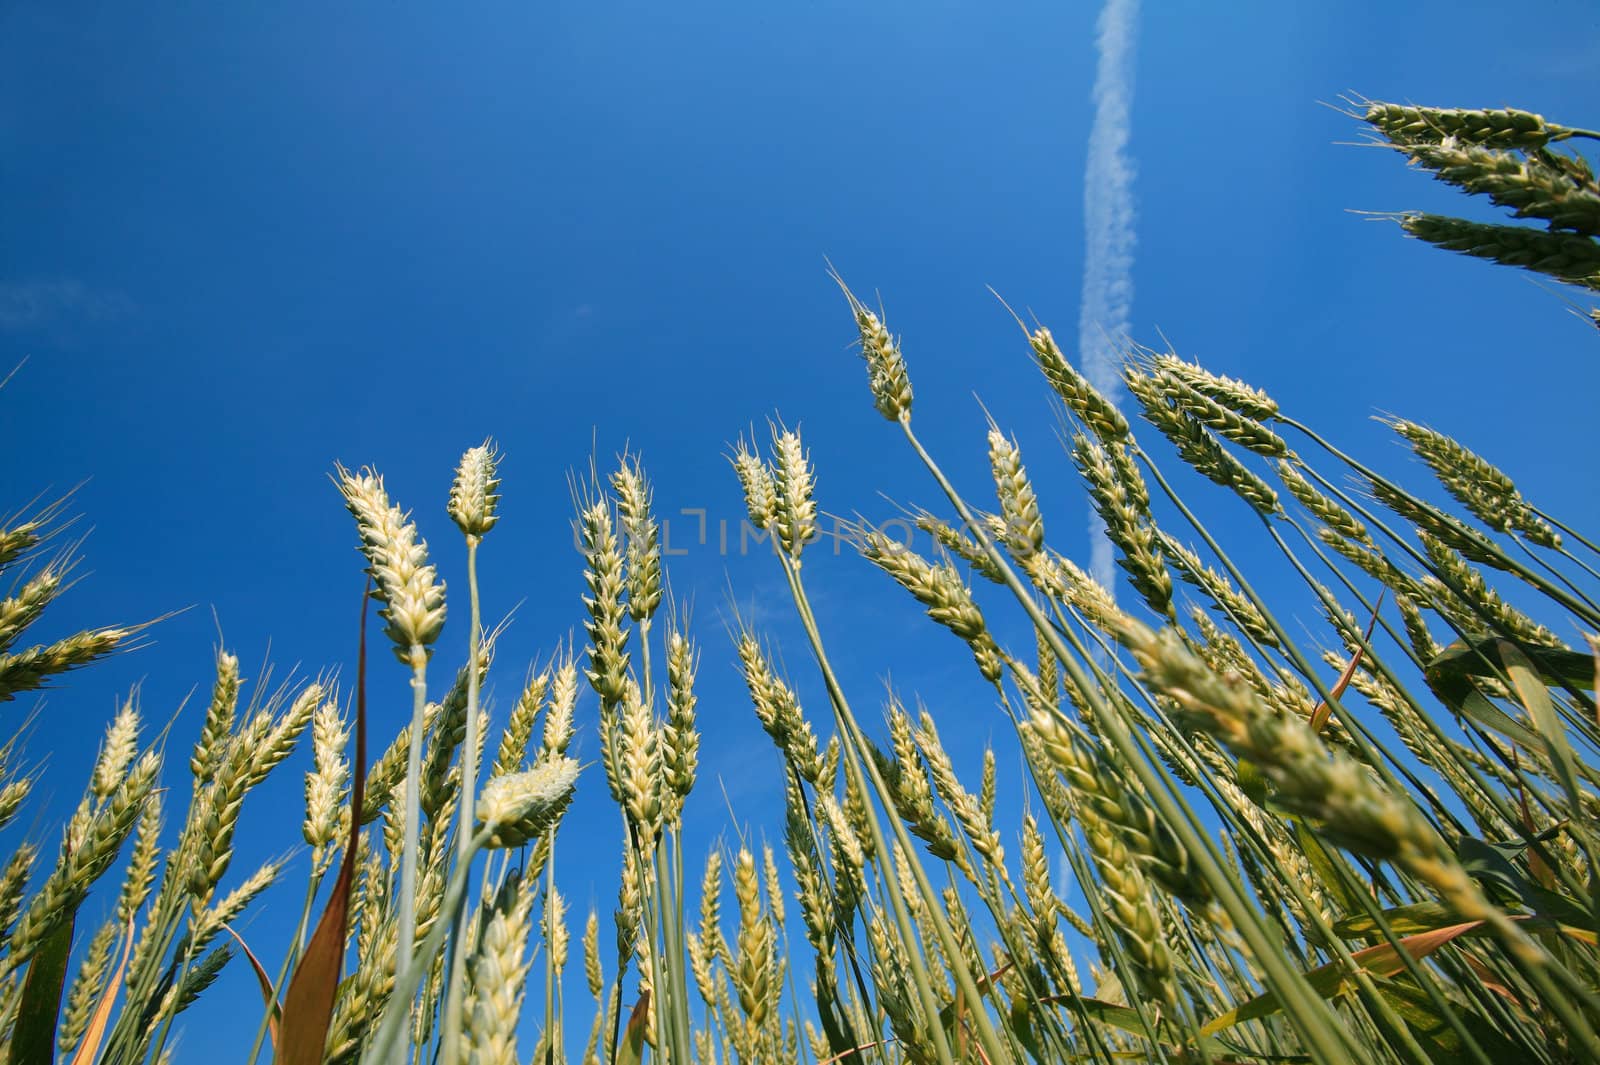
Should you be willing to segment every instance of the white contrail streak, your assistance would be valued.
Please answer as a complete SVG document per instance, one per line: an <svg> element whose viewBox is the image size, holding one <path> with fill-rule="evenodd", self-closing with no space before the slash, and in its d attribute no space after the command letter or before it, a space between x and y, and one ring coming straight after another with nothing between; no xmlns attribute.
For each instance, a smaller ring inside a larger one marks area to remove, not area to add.
<svg viewBox="0 0 1600 1065"><path fill-rule="evenodd" d="M1126 339L1129 329L1133 294L1132 271L1135 241L1134 170L1127 150L1130 134L1134 52L1139 0L1106 0L1097 23L1097 70L1093 90L1095 108L1087 155L1084 192L1086 247L1078 337L1079 356L1086 377L1095 388L1115 401L1121 392L1117 345ZM1113 551L1097 520L1091 520L1091 572L1106 588L1113 587Z"/></svg>

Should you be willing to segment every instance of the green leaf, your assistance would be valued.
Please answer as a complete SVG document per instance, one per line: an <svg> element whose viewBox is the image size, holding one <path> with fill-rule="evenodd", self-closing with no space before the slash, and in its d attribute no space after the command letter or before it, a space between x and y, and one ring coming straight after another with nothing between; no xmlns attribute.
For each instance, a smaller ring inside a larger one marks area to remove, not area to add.
<svg viewBox="0 0 1600 1065"><path fill-rule="evenodd" d="M1336 859L1322 844L1313 831L1299 818L1293 820L1293 832L1297 843L1323 886L1337 901L1340 909L1346 912L1360 911L1365 905L1347 889L1344 877L1340 876L1335 864Z"/></svg>
<svg viewBox="0 0 1600 1065"><path fill-rule="evenodd" d="M1580 794L1575 766L1575 758L1567 739L1566 730L1550 697L1549 691L1526 654L1507 640L1497 641L1497 648L1519 697L1536 728L1573 811L1580 810ZM1587 656L1576 655L1585 661L1585 673L1589 673Z"/></svg>
<svg viewBox="0 0 1600 1065"><path fill-rule="evenodd" d="M1379 992L1400 1017L1405 1020L1429 1057L1440 1065L1457 1065L1467 1050L1459 1033L1440 1016L1430 995L1408 979L1379 982ZM1476 1046L1493 1065L1526 1065L1527 1052L1508 1040L1479 1014L1469 1009L1455 1011L1458 1020Z"/></svg>
<svg viewBox="0 0 1600 1065"><path fill-rule="evenodd" d="M1459 683L1475 677L1496 677L1495 659L1502 659L1500 644L1519 652L1547 686L1556 687L1568 686L1593 691L1596 685L1595 662L1592 656L1564 648L1557 648L1492 636L1469 640L1457 640L1446 647L1427 664L1426 673L1431 682Z"/></svg>
<svg viewBox="0 0 1600 1065"><path fill-rule="evenodd" d="M1258 805L1265 805L1268 797L1268 781L1257 766L1248 759L1240 758L1236 766L1237 780L1240 788L1250 800Z"/></svg>
<svg viewBox="0 0 1600 1065"><path fill-rule="evenodd" d="M1148 1029L1136 1010L1126 1006L1092 998L1079 996L1076 1003L1081 1006L1085 1014L1101 1022L1142 1037L1148 1036Z"/></svg>
<svg viewBox="0 0 1600 1065"><path fill-rule="evenodd" d="M1541 742L1537 734L1498 708L1476 688L1474 680L1482 677L1499 678L1503 672L1498 644L1510 642L1484 639L1473 641L1456 641L1429 662L1425 670L1425 678L1436 695L1457 714L1510 739L1518 745L1531 750L1540 748Z"/></svg>
<svg viewBox="0 0 1600 1065"><path fill-rule="evenodd" d="M10 1065L51 1065L54 1056L56 1029L76 914L69 914L41 944L29 963L12 1035L9 1060Z"/></svg>
<svg viewBox="0 0 1600 1065"><path fill-rule="evenodd" d="M1519 844L1495 844L1473 838L1462 838L1457 845L1457 856L1464 870L1500 895L1503 902L1507 897L1520 901L1527 899L1533 885L1512 863L1511 859L1519 856L1525 847Z"/></svg>
<svg viewBox="0 0 1600 1065"><path fill-rule="evenodd" d="M1395 935L1402 936L1430 931L1459 921L1459 917L1445 906L1432 902L1423 902L1384 910L1381 914ZM1367 914L1359 914L1339 920L1334 926L1335 932L1344 938L1379 937L1383 935L1375 918Z"/></svg>

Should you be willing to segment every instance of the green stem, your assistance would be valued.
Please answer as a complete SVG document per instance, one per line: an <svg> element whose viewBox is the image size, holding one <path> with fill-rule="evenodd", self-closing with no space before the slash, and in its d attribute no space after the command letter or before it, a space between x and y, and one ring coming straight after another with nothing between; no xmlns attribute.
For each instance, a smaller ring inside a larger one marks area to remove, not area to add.
<svg viewBox="0 0 1600 1065"><path fill-rule="evenodd" d="M558 1019L555 1009L554 985L556 977L553 951L547 935L545 954L546 958L545 1004L546 1014L545 1028L547 1045L553 1050L561 1036L557 1027ZM546 881L545 890L546 926L547 932L552 926L552 910L555 887L554 872L554 847L553 840L545 869Z"/></svg>
<svg viewBox="0 0 1600 1065"><path fill-rule="evenodd" d="M452 926L450 920L436 919L418 951L412 955L405 969L397 971L394 988L373 1037L361 1059L362 1065L387 1065L395 1060L402 1034L408 1023L411 1005L417 990ZM470 874L470 862L460 863L452 870L441 905L441 916L454 910L464 896ZM488 845L493 835L493 829L486 826L470 839L469 858Z"/></svg>
<svg viewBox="0 0 1600 1065"><path fill-rule="evenodd" d="M470 865L472 841L470 837L475 805L480 723L479 691L480 681L478 664L481 640L480 600L476 561L480 537L469 534L466 538L470 615L465 739L461 760L461 777L456 861L458 866ZM465 953L461 948L466 942L470 916L468 907L462 905L454 916L455 934L451 939L439 1059L446 1065L457 1063L462 1021L460 1011L465 982ZM441 917L450 921L450 911L443 911Z"/></svg>
<svg viewBox="0 0 1600 1065"><path fill-rule="evenodd" d="M1284 946L1261 921L1238 884L1226 873L1213 843L1189 818L1182 815L1164 777L1142 756L1119 715L1115 716L1050 622L1042 614L1016 574L966 504L911 429L909 415L899 419L905 436L984 550L1053 652L1107 723L1107 733L1173 831L1255 955L1268 981L1283 1001L1286 1012L1316 1060L1324 1062L1349 1062L1353 1060L1336 1017L1305 981L1305 977L1286 962Z"/></svg>
<svg viewBox="0 0 1600 1065"><path fill-rule="evenodd" d="M870 793L863 772L871 778L872 791L892 811L887 799L891 793L868 752L867 744L823 649L820 633L799 578L797 564L785 554L778 555L822 674L848 750L846 765L864 796ZM943 916L939 897L933 892L899 817L889 816L890 825L928 905L929 914L964 996L973 1003L981 1041L992 1062L1010 1061L993 1030L974 981L964 965L954 936ZM907 960L925 1017L937 1017L940 1013L923 960L914 953ZM908 951L914 951L915 935L905 903L896 890L887 892L900 936ZM886 844L876 813L869 808L868 824L876 852L889 862L892 854ZM932 1035L941 1065L954 1065L942 1027L934 1025Z"/></svg>
<svg viewBox="0 0 1600 1065"><path fill-rule="evenodd" d="M409 742L408 765L405 789L405 834L402 846L400 890L397 910L398 936L395 965L396 995L411 966L415 939L416 886L421 819L420 788L423 736L426 714L426 669L428 652L423 646L413 644L408 650L412 669L413 716ZM395 1014L404 1018L409 1011L409 996L405 1008ZM440 920L438 927L448 926L449 922ZM414 994L416 987L414 982L410 990ZM475 661L469 668L475 669Z"/></svg>

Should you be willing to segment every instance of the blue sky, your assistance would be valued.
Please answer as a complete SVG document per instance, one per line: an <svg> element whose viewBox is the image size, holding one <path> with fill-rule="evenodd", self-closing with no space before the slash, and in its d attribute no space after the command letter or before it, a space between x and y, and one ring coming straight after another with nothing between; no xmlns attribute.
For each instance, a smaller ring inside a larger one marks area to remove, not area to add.
<svg viewBox="0 0 1600 1065"><path fill-rule="evenodd" d="M692 599L702 648L703 772L694 855L737 823L778 841L776 758L747 708L724 631L730 597L777 638L814 714L825 711L770 558L715 551L717 523L742 517L726 444L774 413L801 427L817 464L823 510L888 517L893 500L933 505L936 491L871 405L826 256L862 294L879 291L911 364L919 427L974 496L986 492L981 401L1021 441L1057 543L1087 558L1086 508L1056 438L1056 418L1012 322L984 286L1074 337L1083 262L1083 188L1097 4L439 4L111 5L13 1L0 14L0 370L28 360L0 397L8 460L0 471L0 510L79 483L86 579L46 616L41 636L190 609L153 629L148 646L3 709L14 726L38 706L28 757L44 765L36 818L10 830L54 836L93 758L94 736L135 683L153 724L190 699L173 733L185 747L196 729L219 629L249 676L352 668L360 567L351 524L327 476L334 462L375 464L419 519L451 588L464 593L462 551L442 507L460 451L492 434L505 449L503 519L482 554L488 616L517 609L491 683L504 708L527 669L581 623L581 566L571 548L568 473L629 446L643 454L671 535L673 589ZM1399 470L1408 460L1369 416L1390 409L1452 433L1499 461L1532 497L1579 522L1594 520L1591 413L1600 382L1593 329L1569 315L1561 294L1527 276L1433 251L1352 210L1481 211L1358 140L1358 123L1326 106L1344 92L1441 105L1520 106L1593 127L1600 12L1579 3L1526 4L1512 23L1501 4L1147 3L1139 23L1131 140L1137 208L1132 334L1258 384L1358 454ZM999 722L963 650L858 561L814 547L805 570L860 707L874 708L886 679L927 699L968 765ZM593 773L572 821L562 876L576 908L612 905L615 818ZM299 842L272 806L299 803L299 760L248 805L236 875ZM182 1060L234 1045L219 1017L255 1007L249 974L234 966L188 1021ZM374 742L393 734L410 703L400 668L374 656ZM297 904L303 856L247 932L272 957ZM463 594L434 675L442 686L465 650ZM679 510L705 509L713 543L693 544L698 519Z"/></svg>

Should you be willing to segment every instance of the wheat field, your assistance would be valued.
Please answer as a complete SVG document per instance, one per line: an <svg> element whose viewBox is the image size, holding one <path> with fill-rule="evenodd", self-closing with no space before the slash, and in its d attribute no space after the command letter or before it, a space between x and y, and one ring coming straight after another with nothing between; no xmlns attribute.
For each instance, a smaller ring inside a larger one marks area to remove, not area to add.
<svg viewBox="0 0 1600 1065"><path fill-rule="evenodd" d="M903 351L884 316L835 275L874 406L928 475L904 490L939 500L910 519L936 550L924 553L866 517L845 526L850 545L885 578L860 596L911 596L988 687L1002 725L976 779L962 779L933 714L898 697L845 689L806 584L827 492L800 433L781 425L729 444L728 473L772 559L804 643L781 648L757 618L720 633L692 624L670 582L648 469L634 453L578 479L574 519L583 560L582 639L535 666L502 721L490 727L482 688L500 631L483 623L476 560L498 546L499 454L491 441L463 453L452 484L414 520L372 468L332 471L367 568L372 624L357 677L246 691L235 655L219 652L198 736L166 735L129 700L105 727L90 780L68 823L22 832L41 751L0 747L0 1052L11 1063L164 1061L224 965L247 966L261 985L261 1011L239 1026L238 1060L293 1063L1064 1062L1571 1063L1600 1061L1600 884L1593 872L1600 798L1600 548L1481 455L1400 414L1385 423L1417 461L1384 472L1355 459L1263 391L1159 348L1126 351L1127 410L1094 388L1046 326L1023 323L1016 357L1033 361L1063 415L1064 443L1121 569L1113 589L1049 544L1039 499L1014 436L991 422L986 442L991 484L957 486L917 434L914 350ZM1498 225L1424 213L1397 216L1399 231L1445 249L1554 277L1579 298L1600 290L1600 186L1579 146L1600 136L1519 110L1444 109L1352 101L1371 137L1419 170L1511 213ZM14 512L0 527L0 702L58 683L93 684L93 661L137 646L149 627L105 627L30 647L27 630L73 580L67 499ZM708 660L740 669L785 805L775 844L739 836L702 854L685 845L686 801L701 782L696 676ZM277 845L308 856L302 906L287 942L246 941L235 927L288 864L234 868L235 832L251 795L299 746L312 751L302 810L276 820ZM581 911L560 881L562 821L576 788L604 790L617 809L615 904ZM1255 588L1263 551L1297 575L1323 626L1308 636ZM369 675L409 681L412 715L397 735L376 732L365 715ZM1260 520L1251 546L1222 542L1189 504L1203 494ZM467 587L445 590L433 561L446 551L466 557ZM827 697L801 706L801 668Z"/></svg>

